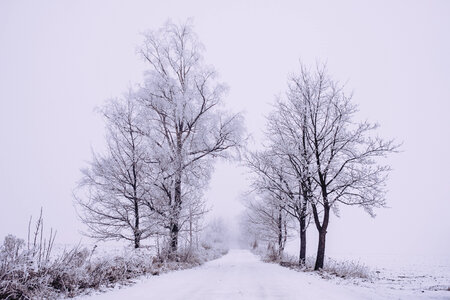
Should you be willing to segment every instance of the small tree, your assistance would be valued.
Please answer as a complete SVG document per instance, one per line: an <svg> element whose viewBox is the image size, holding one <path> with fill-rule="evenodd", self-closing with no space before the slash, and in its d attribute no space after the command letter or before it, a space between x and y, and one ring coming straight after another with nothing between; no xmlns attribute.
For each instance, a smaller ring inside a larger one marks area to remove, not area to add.
<svg viewBox="0 0 450 300"><path fill-rule="evenodd" d="M246 158L246 165L254 176L252 182L253 190L257 192L263 198L264 203L257 204L250 202L248 208L251 220L252 218L255 222L259 219L262 223L267 222L264 218L270 216L275 218L274 222L278 236L278 244L280 258L287 238L287 226L285 220L292 217L299 221L299 225L305 225L305 230L301 232L301 236L306 230L306 225L302 223L303 217L307 212L303 213L301 194L297 192L299 188L298 181L290 168L290 166L284 158L272 150L276 147L272 144L267 151L257 151L249 153ZM299 262L304 262L305 251L300 251ZM307 244L301 237L301 250ZM273 211L279 211L275 215Z"/></svg>
<svg viewBox="0 0 450 300"><path fill-rule="evenodd" d="M79 185L79 192L75 198L82 210L80 216L82 220L88 227L87 235L100 240L115 239L124 239L133 242L135 248L140 247L140 241L152 235L152 226L151 211L146 209L145 203L149 195L149 185L146 175L149 171L151 163L148 155L144 137L139 129L139 110L129 93L124 99L111 100L101 111L105 117L107 132L107 154L93 154L94 158L89 167L82 170L83 177Z"/></svg>
<svg viewBox="0 0 450 300"><path fill-rule="evenodd" d="M284 208L284 202L279 200L280 195L275 195L267 191L263 192L259 192L259 198L247 199L246 208L245 222L247 227L245 230L253 236L267 243L272 252L270 254L273 259L282 259L284 250L288 236L289 223L290 219L289 216Z"/></svg>
<svg viewBox="0 0 450 300"><path fill-rule="evenodd" d="M291 86L287 94L287 101L277 100L274 112L268 117L268 129L267 136L271 143L272 152L279 157L284 170L295 184L291 184L292 188L288 189L288 199L290 199L290 206L293 216L299 221L300 245L299 264L304 264L306 257L306 232L309 222L310 211L308 208L314 194L315 185L312 176L311 171L312 153L307 145L307 133L306 128L307 118L304 107L298 105L298 96ZM287 181L285 180L285 187L288 187Z"/></svg>

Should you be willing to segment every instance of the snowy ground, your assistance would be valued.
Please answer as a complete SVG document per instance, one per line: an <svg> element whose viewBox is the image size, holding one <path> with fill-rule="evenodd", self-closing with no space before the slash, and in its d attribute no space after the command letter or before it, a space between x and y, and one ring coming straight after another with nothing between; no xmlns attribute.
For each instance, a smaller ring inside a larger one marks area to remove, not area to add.
<svg viewBox="0 0 450 300"><path fill-rule="evenodd" d="M202 266L193 269L174 272L142 279L135 285L114 289L105 293L99 293L89 296L79 297L78 299L88 300L141 299L275 299L450 299L450 291L435 291L415 289L397 289L377 281L372 283L368 282L362 285L355 285L349 281L326 280L314 273L297 272L274 264L264 263L256 256L247 250L231 250L228 254L219 259L207 263Z"/></svg>
<svg viewBox="0 0 450 300"><path fill-rule="evenodd" d="M368 266L374 272L374 280L381 286L392 289L398 289L424 291L450 289L450 257L443 255L419 255L381 254L334 254L330 256L339 261L349 261L349 260L361 262ZM448 291L447 296L450 300L450 291ZM361 283L361 285L366 285L366 283Z"/></svg>

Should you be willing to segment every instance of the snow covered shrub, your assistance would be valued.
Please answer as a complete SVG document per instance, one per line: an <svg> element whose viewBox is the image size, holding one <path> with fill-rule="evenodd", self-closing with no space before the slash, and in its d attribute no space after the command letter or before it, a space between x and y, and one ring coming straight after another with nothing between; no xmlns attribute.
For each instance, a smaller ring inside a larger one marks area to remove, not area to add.
<svg viewBox="0 0 450 300"><path fill-rule="evenodd" d="M280 253L272 243L268 243L267 250L263 259L268 262L280 262L282 261L282 257L280 257Z"/></svg>
<svg viewBox="0 0 450 300"><path fill-rule="evenodd" d="M370 279L373 277L373 273L369 267L362 263L353 261L341 261L326 257L324 268L320 269L320 274L324 277L329 278L330 276L334 276L347 279L353 278ZM266 262L273 262L278 263L282 266L301 271L313 271L315 266L315 257L311 256L306 257L304 265L299 265L299 257L287 254L288 253L283 254L283 258L281 260L277 258L276 254L272 247L268 247L267 249L258 248L258 251L253 252L257 254Z"/></svg>
<svg viewBox="0 0 450 300"><path fill-rule="evenodd" d="M298 269L305 266L299 266L299 260L298 256L291 255L287 253L286 253L284 254L283 255L283 259L278 263L282 266L295 269Z"/></svg>
<svg viewBox="0 0 450 300"><path fill-rule="evenodd" d="M200 265L210 260L216 259L228 253L229 235L227 228L222 219L216 218L206 224L203 230L197 239L188 236L186 239L186 243L182 246L180 245L175 258L168 245L162 249L158 258L163 264L164 268L175 269L183 269Z"/></svg>
<svg viewBox="0 0 450 300"><path fill-rule="evenodd" d="M98 288L102 286L111 286L117 283L129 283L131 279L135 278L141 275L148 274L154 275L159 274L162 264L157 261L149 252L144 249L130 249L125 254L112 257L99 257L94 259L90 259L88 263L85 267L85 272L87 273L89 280L89 288Z"/></svg>
<svg viewBox="0 0 450 300"><path fill-rule="evenodd" d="M338 277L345 278L361 278L366 279L371 278L373 274L369 267L359 262L351 261L339 261L331 258L327 258L325 262L324 268L321 270L329 274L334 275Z"/></svg>
<svg viewBox="0 0 450 300"><path fill-rule="evenodd" d="M229 246L229 233L227 228L222 218L215 218L206 225L205 229L202 233L201 238L201 247L206 250L217 249L228 250Z"/></svg>
<svg viewBox="0 0 450 300"><path fill-rule="evenodd" d="M208 241L202 241L201 246L206 250L208 250L212 248L212 244Z"/></svg>
<svg viewBox="0 0 450 300"><path fill-rule="evenodd" d="M8 234L0 248L0 299L52 299L60 297L73 297L80 294L89 289L98 289L102 287L111 287L118 283L127 285L134 278L145 274L158 275L168 271L192 268L212 259L218 258L226 253L227 249L217 246L222 244L213 239L210 248L189 246L184 248L180 247L175 259L169 259L165 251L156 256L153 250L144 248L132 249L130 248L120 255L100 256L93 255L96 247L91 250L78 245L57 255L51 254L55 234L51 232L48 239L43 238L42 215L38 220L34 235L29 235L27 244L21 239Z"/></svg>
<svg viewBox="0 0 450 300"><path fill-rule="evenodd" d="M52 291L47 289L49 281L51 277L49 273L50 257L55 236L55 234L52 229L48 238L44 237L42 210L36 223L34 233L31 232L31 217L30 219L28 233L28 240L25 248L25 241L12 235L6 236L0 250L0 299L19 299L42 298L49 298Z"/></svg>
<svg viewBox="0 0 450 300"><path fill-rule="evenodd" d="M24 244L24 241L11 235L7 235L0 249L0 299L17 299L26 293L26 289L23 278L28 277L27 270L28 261L26 256L22 252L22 248Z"/></svg>
<svg viewBox="0 0 450 300"><path fill-rule="evenodd" d="M76 248L59 256L51 262L49 257L43 262L39 260L42 258L42 248L40 256L35 248L23 249L23 241L12 236L7 236L0 251L0 299L23 299L46 298L55 298L57 294L61 292L70 295L70 293L77 289L84 284L85 285L89 282L89 278L85 272L80 272L80 268L84 266L87 256L87 250L80 251Z"/></svg>
<svg viewBox="0 0 450 300"><path fill-rule="evenodd" d="M337 260L327 257L325 261L325 265L320 271L321 275L326 277L330 276L334 276L347 279L352 278L357 278L368 279L372 278L373 274L369 267L359 262L351 261L341 261ZM298 256L285 255L280 263L280 265L298 270L307 271L313 271L315 264L315 257L311 256L307 257L303 266L299 266Z"/></svg>
<svg viewBox="0 0 450 300"><path fill-rule="evenodd" d="M0 259L1 261L0 270L5 270L3 269L7 268L17 260L19 256L19 250L23 247L24 243L24 240L14 237L16 236L11 235L7 235L0 249Z"/></svg>
<svg viewBox="0 0 450 300"><path fill-rule="evenodd" d="M178 266L171 266L177 269L183 269L200 265L206 262L211 260L216 259L228 253L228 248L223 246L223 244L219 243L210 243L203 240L199 248L191 247L180 248L177 255L178 261L177 259ZM172 261L168 260L166 262L166 266L169 266Z"/></svg>
<svg viewBox="0 0 450 300"><path fill-rule="evenodd" d="M63 296L73 297L82 293L88 289L97 289L101 287L111 287L118 283L127 285L134 278L145 274L155 275L174 270L186 269L200 265L209 260L217 258L225 254L227 250L214 248L207 250L202 248L198 249L180 249L177 261L164 259L153 256L152 252L145 249L130 249L124 254L107 257L103 256L93 257L93 250L77 246L49 260L44 264L38 264L32 259L40 256L33 255L33 251L24 248L24 241L12 236L7 236L0 250L0 299L51 299Z"/></svg>
<svg viewBox="0 0 450 300"><path fill-rule="evenodd" d="M136 251L131 251L131 253L121 256L92 258L92 251L77 246L68 251L65 251L51 261L35 270L32 262L27 259L22 259L23 263L15 263L15 267L19 272L15 272L11 278L6 278L1 275L0 298L17 299L55 298L59 295L64 295L70 297L76 296L87 289L97 289L103 286L111 286L117 283L129 283L131 279L147 273L152 274L159 273L158 266L154 266L150 255ZM19 252L19 258L25 252ZM15 249L11 247L7 249Z"/></svg>
<svg viewBox="0 0 450 300"><path fill-rule="evenodd" d="M89 264L88 260L90 256L91 252L85 248L80 249L78 246L68 251L64 251L61 255L56 258L48 269L48 272L51 277L48 285L55 290L73 297L78 290L90 287L92 287L92 279L86 271L85 268Z"/></svg>

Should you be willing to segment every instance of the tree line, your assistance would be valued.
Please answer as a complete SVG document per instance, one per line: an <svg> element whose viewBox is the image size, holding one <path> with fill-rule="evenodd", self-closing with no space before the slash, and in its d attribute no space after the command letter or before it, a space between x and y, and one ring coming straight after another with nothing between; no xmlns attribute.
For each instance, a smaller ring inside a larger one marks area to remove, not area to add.
<svg viewBox="0 0 450 300"><path fill-rule="evenodd" d="M391 167L379 163L378 159L396 151L398 145L392 140L385 140L375 135L378 125L367 122L355 122L354 117L358 107L352 103L352 96L345 93L344 86L331 78L324 65L317 64L312 70L301 63L300 71L289 78L286 97L277 99L272 112L267 118L266 141L262 150L250 152L246 155L245 163L252 175L252 190L257 195L246 199L247 211L244 222L247 231L255 242L259 240L268 242L269 246L277 248L276 255L281 259L287 238L293 228L298 228L300 241L299 264L304 265L306 256L306 237L308 225L312 223L318 231L318 241L315 266L316 271L324 267L326 237L332 211L338 216L340 205L360 206L373 217L375 208L385 206L386 180Z"/></svg>
<svg viewBox="0 0 450 300"><path fill-rule="evenodd" d="M202 195L213 169L213 159L217 157L230 158L237 154L243 143L243 119L241 114L233 114L223 109L223 99L227 89L224 84L218 81L215 69L204 62L203 49L190 23L179 25L168 22L161 29L144 33L144 41L137 51L147 65L143 83L125 93L122 97L109 100L100 110L106 122L106 152L93 154L93 158L88 167L82 170L83 175L75 194L80 217L87 226L87 235L100 240L119 239L131 241L137 249L143 239L151 238L165 248L169 255L175 258L181 237L191 245L200 228L199 221L206 211Z"/></svg>
<svg viewBox="0 0 450 300"><path fill-rule="evenodd" d="M139 55L147 65L143 82L125 93L122 97L111 99L99 109L106 123L106 151L93 153L93 159L82 172L82 178L75 194L81 220L87 225L87 235L100 240L116 239L127 240L139 249L142 240L150 239L167 252L168 257L176 257L181 238L191 247L201 229L201 220L207 210L202 195L212 173L214 158L239 158L245 143L243 115L229 112L222 106L227 87L217 79L217 71L203 60L204 49L189 23L178 25L168 22L161 29L144 33L144 42L138 49ZM387 141L373 135L378 125L367 122L356 123L353 119L357 110L343 86L329 76L325 66L318 65L312 70L301 64L299 73L290 77L285 97L277 99L272 112L267 118L266 139L263 150L245 152L244 162L252 174L252 188L256 196L247 201L246 230L255 238L276 246L278 256L282 257L287 238L295 228L299 228L300 247L299 264L304 264L306 256L306 237L308 225L313 222L319 234L315 269L324 268L326 237L331 212L338 214L340 205L355 205L364 208L370 215L374 215L373 208L385 206L385 184L389 166L379 164L377 159L397 150L398 146L391 140Z"/></svg>

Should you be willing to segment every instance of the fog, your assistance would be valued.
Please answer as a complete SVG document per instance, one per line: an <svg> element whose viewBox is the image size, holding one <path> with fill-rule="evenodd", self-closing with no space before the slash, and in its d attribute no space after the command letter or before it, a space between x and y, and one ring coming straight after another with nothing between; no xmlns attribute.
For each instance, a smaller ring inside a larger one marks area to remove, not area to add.
<svg viewBox="0 0 450 300"><path fill-rule="evenodd" d="M13 1L0 1L0 202L0 238L10 233L25 237L29 215L37 215L43 206L46 226L58 229L58 242L78 242L83 227L77 217L72 192L81 176L80 170L91 158L91 150L100 151L104 146L104 126L101 117L93 110L109 98L119 96L131 86L141 81L145 65L136 54L135 47L142 42L141 32L160 27L169 18L176 22L192 18L198 35L206 49L205 60L216 68L230 88L226 101L229 110L245 112L250 147L257 147L262 143L266 117L276 96L284 93L288 76L299 68L299 60L312 66L317 61L326 62L330 75L346 84L348 91L354 93L353 101L359 105L358 119L381 123L380 136L404 142L400 152L388 160L393 168L388 183L387 208L378 210L374 220L361 209L342 207L341 217L332 216L327 243L330 252L362 252L448 254L450 247L450 175L450 119L447 115L450 111L450 3L445 1L380 1L369 3L358 1L304 3L297 1L266 2L260 1L230 1L214 4L210 1L134 1L130 3L122 1ZM206 196L212 209L209 218L222 216L236 232L237 217L243 210L240 198L249 186L245 169L234 163L218 161Z"/></svg>

